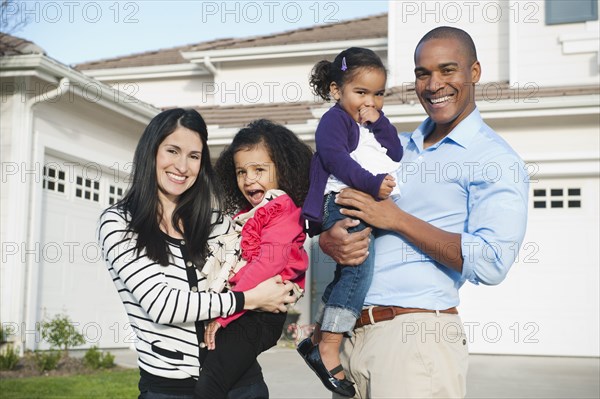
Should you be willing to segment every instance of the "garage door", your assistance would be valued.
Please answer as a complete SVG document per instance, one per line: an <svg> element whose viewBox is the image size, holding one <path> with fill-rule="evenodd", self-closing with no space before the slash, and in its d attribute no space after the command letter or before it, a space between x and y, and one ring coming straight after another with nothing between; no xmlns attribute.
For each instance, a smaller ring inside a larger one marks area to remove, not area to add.
<svg viewBox="0 0 600 399"><path fill-rule="evenodd" d="M599 356L599 280L599 181L597 177L578 177L566 179L542 178L531 184L529 215L527 233L517 261L506 280L497 287L475 286L468 283L461 289L461 313L467 327L471 352L483 353L594 356Z"/></svg>
<svg viewBox="0 0 600 399"><path fill-rule="evenodd" d="M132 332L128 325L125 312L99 251L95 233L100 212L121 198L127 185L124 179L114 174L103 172L94 163L84 164L51 157L46 157L43 184L42 240L40 244L39 279L37 313L38 321L51 318L58 314L67 314L86 339L86 348L95 345L105 348L128 347L132 339ZM40 342L38 348L48 348L47 343Z"/></svg>

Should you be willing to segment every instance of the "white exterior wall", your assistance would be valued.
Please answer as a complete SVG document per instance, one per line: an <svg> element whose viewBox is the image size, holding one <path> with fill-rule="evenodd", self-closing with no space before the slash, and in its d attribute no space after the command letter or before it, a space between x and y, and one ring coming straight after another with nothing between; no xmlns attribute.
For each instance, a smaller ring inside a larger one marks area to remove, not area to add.
<svg viewBox="0 0 600 399"><path fill-rule="evenodd" d="M309 84L309 76L314 64L322 59L333 60L336 54L329 54L321 57L296 57L289 59L266 59L254 61L222 62L215 65L217 69L216 79L212 76L193 76L170 78L139 79L135 77L118 79L98 77L102 82L142 101L160 108L173 107L186 107L216 105L233 105L277 103L292 103L318 100L311 92ZM387 65L386 52L378 52L383 62ZM121 101L131 101L125 98Z"/></svg>
<svg viewBox="0 0 600 399"><path fill-rule="evenodd" d="M417 44L423 35L435 27L444 26L454 26L464 30L471 35L475 43L482 68L481 83L505 81L509 79L509 68L508 45L509 39L508 22L511 15L507 1L486 0L477 2L469 1L451 1L419 2L403 0L389 2L388 35L388 51L391 86L413 85L414 81L414 51Z"/></svg>
<svg viewBox="0 0 600 399"><path fill-rule="evenodd" d="M267 59L255 61L231 62L220 63L217 67L218 71L215 81L215 85L211 90L214 94L214 105L235 105L269 103L291 103L307 101L321 101L312 93L309 83L310 72L316 63L324 59L332 61L337 54L328 54L317 57L296 57L289 59ZM387 64L387 54L383 52L378 52L385 66ZM350 42L347 46L353 46Z"/></svg>
<svg viewBox="0 0 600 399"><path fill-rule="evenodd" d="M599 75L598 40L599 34L598 21L552 25L545 25L545 1L486 0L477 2L467 1L454 1L418 2L403 0L389 2L389 53L393 84L397 86L414 82L414 65L413 58L415 46L423 35L433 28L444 25L458 27L468 32L474 40L482 67L481 83L507 81L521 87L530 82L542 87L550 86L598 84ZM586 40L575 40L576 36L583 34Z"/></svg>
<svg viewBox="0 0 600 399"><path fill-rule="evenodd" d="M0 118L0 162L2 163L1 174L1 178L2 190L0 190L0 220L5 220L8 214L7 201L9 197L7 187L9 176L12 173L10 164L11 160L10 154L11 152L11 144L12 140L11 133L14 97L6 93L2 93L2 98ZM0 222L0 242L5 242L5 225ZM2 262L0 267L4 268L4 262Z"/></svg>
<svg viewBox="0 0 600 399"><path fill-rule="evenodd" d="M10 88L14 83L14 90L11 94L3 92L7 102L3 102L0 114L2 129L2 173L1 216L0 223L2 227L1 232L2 258L0 272L0 292L2 296L0 311L0 322L5 323L15 321L15 325L7 328L6 323L2 326L7 333L13 328L20 329L18 323L24 322L22 312L24 301L25 280L22 248L27 239L27 225L30 219L27 212L29 201L28 185L24 184L30 164L24 163L31 150L31 141L29 135L22 134L28 125L28 108L25 101L32 95L25 92L25 88L34 79L22 77L3 79L4 88ZM5 149L4 143L8 144Z"/></svg>
<svg viewBox="0 0 600 399"><path fill-rule="evenodd" d="M6 252L8 249L8 243L14 240L14 237L10 237L7 222L10 209L9 204L10 192L9 185L12 179L13 167L17 167L11 157L12 130L15 104L15 96L2 91L2 101L0 111L0 153L1 171L0 210L0 237L1 253L2 259L0 263L0 283L12 277L9 270L10 265L7 263ZM5 297L3 296L0 305L0 322L4 322L7 318L11 317L12 295ZM2 286L4 293L4 286Z"/></svg>
<svg viewBox="0 0 600 399"><path fill-rule="evenodd" d="M292 103L304 101L314 101L315 97L311 92L308 82L311 69L321 58L295 58L291 59L272 59L255 61L233 62L220 63L215 81L214 94L215 105L233 105L267 103Z"/></svg>
<svg viewBox="0 0 600 399"><path fill-rule="evenodd" d="M585 85L599 84L599 61L598 54L600 43L598 39L600 35L598 20L587 22L552 25L545 25L545 2L539 0L531 3L539 8L538 17L533 20L522 21L513 25L517 39L513 41L511 52L512 61L515 65L511 77L511 82L518 82L522 84L528 82L534 82L540 86ZM575 40L563 45L560 39L567 39L577 34L593 34L595 41L591 50L589 47L581 52L570 53L569 46L581 41Z"/></svg>
<svg viewBox="0 0 600 399"><path fill-rule="evenodd" d="M100 80L104 83L124 93L132 96L146 103L151 104L157 108L176 107L189 107L214 104L213 95L209 93L212 86L212 76L193 76L191 77L165 78L139 79L125 78L122 80ZM205 92L209 89L208 93Z"/></svg>

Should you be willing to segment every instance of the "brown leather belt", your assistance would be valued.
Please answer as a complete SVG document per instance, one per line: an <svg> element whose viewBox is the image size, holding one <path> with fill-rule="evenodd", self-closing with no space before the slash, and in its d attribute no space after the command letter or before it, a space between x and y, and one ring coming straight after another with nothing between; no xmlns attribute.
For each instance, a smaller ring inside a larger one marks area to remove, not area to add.
<svg viewBox="0 0 600 399"><path fill-rule="evenodd" d="M455 307L440 311L417 308L407 308L391 306L374 306L362 310L360 318L357 321L354 328L358 328L365 325L374 324L378 322L390 320L394 319L398 315L413 313L433 313L454 314L458 314L458 309Z"/></svg>

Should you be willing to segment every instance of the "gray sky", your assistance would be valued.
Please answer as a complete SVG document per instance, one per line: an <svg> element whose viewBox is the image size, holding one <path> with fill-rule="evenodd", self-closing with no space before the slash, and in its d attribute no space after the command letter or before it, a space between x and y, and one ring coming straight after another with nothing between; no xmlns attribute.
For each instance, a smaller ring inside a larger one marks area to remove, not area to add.
<svg viewBox="0 0 600 399"><path fill-rule="evenodd" d="M15 19L27 18L29 22L25 27L11 34L34 42L45 49L48 55L66 64L74 64L94 60L206 41L218 38L235 37L244 37L274 33L383 13L388 11L388 1L318 1L314 0L296 1L181 1L152 0L124 1L109 0L80 1L61 0L57 1L16 1L9 11Z"/></svg>

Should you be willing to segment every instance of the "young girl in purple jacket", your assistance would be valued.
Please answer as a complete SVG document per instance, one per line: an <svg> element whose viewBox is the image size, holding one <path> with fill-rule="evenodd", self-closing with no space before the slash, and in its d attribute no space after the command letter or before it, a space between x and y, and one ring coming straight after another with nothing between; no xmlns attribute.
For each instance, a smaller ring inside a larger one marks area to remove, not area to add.
<svg viewBox="0 0 600 399"><path fill-rule="evenodd" d="M336 194L343 189L349 187L371 194L376 199L384 199L391 195L400 195L393 176L398 168L403 151L395 128L382 112L387 72L380 58L370 49L352 47L339 53L333 62L324 60L317 63L312 70L310 83L315 94L328 101L333 98L337 103L322 116L315 135L316 150L311 163L309 191L303 209L303 215L309 223L309 233L314 234L330 228L338 221L345 218L335 200ZM344 371L340 364L339 351L344 332L352 331L362 309L365 297L372 279L374 263L373 237L371 237L368 256L364 263L356 267L337 264L333 281L327 287L323 295L321 306L316 318L317 327L313 336L302 341L298 347L298 351L328 389L343 396L354 396L355 390L352 383L345 378ZM362 220L356 227L350 228L350 232L363 230L368 227Z"/></svg>

